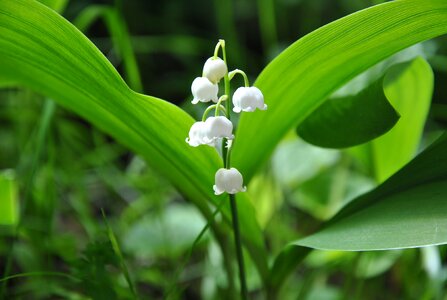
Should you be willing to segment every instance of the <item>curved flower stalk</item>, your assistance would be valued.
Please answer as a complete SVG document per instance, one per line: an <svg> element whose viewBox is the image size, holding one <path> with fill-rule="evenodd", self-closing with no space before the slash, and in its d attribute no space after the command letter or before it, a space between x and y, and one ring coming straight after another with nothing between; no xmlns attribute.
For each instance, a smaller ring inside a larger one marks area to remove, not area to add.
<svg viewBox="0 0 447 300"><path fill-rule="evenodd" d="M185 140L190 146L197 147L201 145L213 146L222 145L222 156L224 167L215 172L215 184L213 188L215 194L220 195L225 193L229 194L238 263L241 292L241 299L248 299L241 242L238 221L237 208L234 195L239 192L245 192L246 188L243 184L243 176L237 169L231 166L230 161L231 147L234 136L230 113L232 109L235 113L246 112L253 112L257 109L262 111L267 109L262 92L257 87L250 87L247 75L242 71L238 69L228 72L224 40L220 40L215 48L214 55L207 60L203 67L202 77L198 77L192 82L191 90L194 97L191 103L196 104L200 102L216 102L205 110L201 120L193 124L189 132L189 137ZM244 77L244 85L236 90L231 101L230 90L230 82L237 73ZM218 99L218 83L224 78L224 94ZM206 117L214 109L214 117ZM221 48L223 59L217 56Z"/></svg>

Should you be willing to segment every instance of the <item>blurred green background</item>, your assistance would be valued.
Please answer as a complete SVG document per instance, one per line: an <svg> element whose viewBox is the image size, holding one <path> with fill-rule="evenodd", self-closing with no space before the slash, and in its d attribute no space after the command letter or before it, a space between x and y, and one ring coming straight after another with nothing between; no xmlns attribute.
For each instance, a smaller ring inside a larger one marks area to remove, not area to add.
<svg viewBox="0 0 447 300"><path fill-rule="evenodd" d="M56 105L52 100L7 82L0 92L0 275L23 275L0 282L0 298L6 299L132 299L134 295L126 280L127 271L141 299L212 299L225 299L226 281L220 251L208 234L188 257L192 243L205 224L199 212L141 159L76 115ZM384 1L349 0L249 0L89 1L85 0L59 1L43 1L54 8L86 34L121 73L132 88L162 98L182 107L197 118L201 110L191 106L190 83L200 74L203 63L210 56L218 39L225 38L230 69L244 69L252 80L279 52L304 35L338 18ZM361 169L347 152L312 147L291 134L279 145L270 162L252 182L249 189L254 198L259 222L264 230L270 254L277 254L285 244L316 229L320 223L333 215L344 203L378 184L368 172ZM314 251L287 282L281 299L443 299L447 272L442 263L446 256L446 246L430 248L366 253ZM415 51L427 58L435 72L435 88L424 143L438 130L447 127L447 36L418 45ZM262 299L260 281L248 261L249 286L255 299ZM115 235L120 247L118 252L111 237Z"/></svg>

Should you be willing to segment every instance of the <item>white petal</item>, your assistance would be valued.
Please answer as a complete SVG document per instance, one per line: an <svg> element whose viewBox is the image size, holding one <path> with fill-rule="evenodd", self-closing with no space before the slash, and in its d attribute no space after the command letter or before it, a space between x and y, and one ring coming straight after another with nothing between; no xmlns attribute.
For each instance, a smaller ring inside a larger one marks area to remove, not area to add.
<svg viewBox="0 0 447 300"><path fill-rule="evenodd" d="M219 195L225 192L224 191L224 190L219 189L216 185L213 185L213 189L215 193L215 195Z"/></svg>
<svg viewBox="0 0 447 300"><path fill-rule="evenodd" d="M217 93L218 95L218 85L211 82L205 77L199 77L195 78L191 86L191 91L194 97L192 101L193 105L199 102L207 102L212 101L217 102L218 100Z"/></svg>
<svg viewBox="0 0 447 300"><path fill-rule="evenodd" d="M208 118L205 122L205 130L204 128L205 136L210 140L214 140L222 138L233 139L234 135L232 134L233 126L233 125L230 120L223 116L219 116L217 117L212 117Z"/></svg>
<svg viewBox="0 0 447 300"><path fill-rule="evenodd" d="M205 122L195 122L191 127L189 132L189 136L190 137L186 138L186 142L191 146L196 147L203 144L206 144L206 141L204 140L205 134L205 130L204 132L205 126Z"/></svg>
<svg viewBox="0 0 447 300"><path fill-rule="evenodd" d="M235 92L233 96L233 104L234 106L233 111L238 112L242 111L247 112L252 112L256 110L256 108L263 110L267 109L267 105L264 104L264 98L262 92L258 88L254 87L239 87Z"/></svg>
<svg viewBox="0 0 447 300"><path fill-rule="evenodd" d="M216 172L215 177L215 184L213 188L216 194L224 192L228 193L233 194L246 191L246 187L243 186L243 179L241 173L237 169L233 168L229 169L221 168Z"/></svg>

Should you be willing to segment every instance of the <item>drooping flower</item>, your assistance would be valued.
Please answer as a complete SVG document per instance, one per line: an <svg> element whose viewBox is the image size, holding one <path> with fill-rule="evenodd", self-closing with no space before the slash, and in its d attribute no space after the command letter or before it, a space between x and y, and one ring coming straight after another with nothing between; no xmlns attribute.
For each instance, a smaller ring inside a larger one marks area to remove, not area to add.
<svg viewBox="0 0 447 300"><path fill-rule="evenodd" d="M215 173L215 185L212 187L216 195L219 195L225 192L230 194L234 194L240 192L245 192L246 188L243 184L243 178L241 174L237 169L233 168L229 169L221 168Z"/></svg>
<svg viewBox="0 0 447 300"><path fill-rule="evenodd" d="M218 116L216 117L210 117L205 121L204 132L204 139L207 144L214 144L219 139L224 138L232 140L235 137L232 133L233 129L233 125L230 120L223 116Z"/></svg>
<svg viewBox="0 0 447 300"><path fill-rule="evenodd" d="M191 86L191 91L194 97L192 101L192 104L196 104L199 102L208 102L210 101L217 102L218 98L218 86L217 84L213 84L208 78L204 77L199 77L195 78Z"/></svg>
<svg viewBox="0 0 447 300"><path fill-rule="evenodd" d="M219 116L217 117L210 117L205 121L195 122L190 129L188 138L186 138L186 142L191 146L196 147L202 145L216 146L219 139L226 138L227 140L231 140L235 137L232 133L233 125L230 120L223 116Z"/></svg>
<svg viewBox="0 0 447 300"><path fill-rule="evenodd" d="M264 97L262 93L258 88L254 87L239 87L235 92L233 96L233 106L234 104L233 111L237 113L242 111L247 112L253 112L256 108L260 110L266 110L267 106L264 102Z"/></svg>
<svg viewBox="0 0 447 300"><path fill-rule="evenodd" d="M203 144L206 144L204 139L205 137L205 122L199 121L201 122L195 122L190 129L189 134L189 138L186 138L186 142L191 146L196 147Z"/></svg>
<svg viewBox="0 0 447 300"><path fill-rule="evenodd" d="M220 58L218 57L210 57L205 63L203 69L203 76L207 78L213 83L218 83L225 75L228 71L226 63Z"/></svg>

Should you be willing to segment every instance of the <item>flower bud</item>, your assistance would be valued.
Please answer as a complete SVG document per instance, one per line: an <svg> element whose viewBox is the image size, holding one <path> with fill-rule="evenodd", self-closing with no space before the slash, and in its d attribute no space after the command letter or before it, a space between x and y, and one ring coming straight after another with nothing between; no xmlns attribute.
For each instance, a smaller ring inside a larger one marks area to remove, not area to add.
<svg viewBox="0 0 447 300"><path fill-rule="evenodd" d="M217 93L218 95L218 85L211 82L205 77L197 77L193 82L191 87L191 91L194 97L193 101L192 99L192 104L196 104L200 101L201 102L208 102L210 101L217 102L218 98Z"/></svg>
<svg viewBox="0 0 447 300"><path fill-rule="evenodd" d="M220 58L218 57L210 57L205 63L203 69L203 76L207 78L212 82L214 83L218 83L225 75L228 71L226 63Z"/></svg>
<svg viewBox="0 0 447 300"><path fill-rule="evenodd" d="M247 112L253 112L257 108L261 110L266 110L267 106L264 102L264 98L262 92L258 88L254 87L239 87L235 92L233 96L233 104L234 106L233 111L237 113L242 111Z"/></svg>
<svg viewBox="0 0 447 300"><path fill-rule="evenodd" d="M211 117L206 119L204 129L205 141L209 144L214 143L218 139L223 138L232 139L235 137L232 133L233 125L230 120L223 116L219 116L217 117Z"/></svg>
<svg viewBox="0 0 447 300"><path fill-rule="evenodd" d="M245 192L247 188L243 186L243 178L241 174L237 169L233 168L229 169L221 168L215 173L215 184L213 188L216 195L219 195L225 192L230 194L234 194L240 192Z"/></svg>

